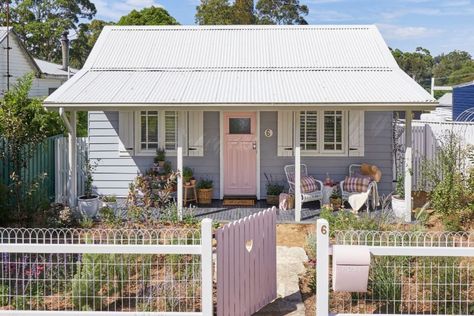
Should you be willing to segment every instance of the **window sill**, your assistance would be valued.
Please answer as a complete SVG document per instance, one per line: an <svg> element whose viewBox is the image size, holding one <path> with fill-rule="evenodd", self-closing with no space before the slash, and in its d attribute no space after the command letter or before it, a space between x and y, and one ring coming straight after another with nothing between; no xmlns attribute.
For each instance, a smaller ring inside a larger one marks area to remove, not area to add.
<svg viewBox="0 0 474 316"><path fill-rule="evenodd" d="M156 156L156 151L136 151L135 154L135 156L144 157L152 157ZM177 152L175 151L167 151L165 152L166 156L176 156L177 154Z"/></svg>

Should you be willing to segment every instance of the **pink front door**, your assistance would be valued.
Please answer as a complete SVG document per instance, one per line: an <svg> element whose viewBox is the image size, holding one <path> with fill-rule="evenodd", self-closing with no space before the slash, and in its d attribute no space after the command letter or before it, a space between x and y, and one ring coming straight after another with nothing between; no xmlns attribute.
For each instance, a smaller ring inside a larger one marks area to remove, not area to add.
<svg viewBox="0 0 474 316"><path fill-rule="evenodd" d="M224 113L224 195L241 196L256 195L256 158L257 154L256 145L256 112L250 112L248 113Z"/></svg>

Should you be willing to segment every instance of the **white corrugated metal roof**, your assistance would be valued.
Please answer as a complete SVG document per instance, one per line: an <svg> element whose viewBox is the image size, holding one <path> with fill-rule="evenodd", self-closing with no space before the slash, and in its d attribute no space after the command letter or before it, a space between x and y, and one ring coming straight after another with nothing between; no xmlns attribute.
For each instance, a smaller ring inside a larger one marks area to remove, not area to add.
<svg viewBox="0 0 474 316"><path fill-rule="evenodd" d="M41 72L47 75L62 76L67 76L68 72L63 70L61 65L42 60L40 59L34 58L35 61L38 66L41 70ZM71 75L72 75L78 71L77 69L71 68L70 67Z"/></svg>
<svg viewBox="0 0 474 316"><path fill-rule="evenodd" d="M255 103L288 104L414 104L431 104L436 102L426 91L400 70L379 32L375 26L151 26L139 26L117 27L105 27L84 67L75 77L57 90L44 102L48 106L69 106L89 104L150 104L251 104Z"/></svg>

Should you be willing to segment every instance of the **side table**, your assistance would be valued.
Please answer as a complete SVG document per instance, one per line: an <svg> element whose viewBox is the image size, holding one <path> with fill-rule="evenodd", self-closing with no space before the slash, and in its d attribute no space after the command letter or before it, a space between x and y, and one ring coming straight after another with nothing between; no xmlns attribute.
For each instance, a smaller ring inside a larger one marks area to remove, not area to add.
<svg viewBox="0 0 474 316"><path fill-rule="evenodd" d="M196 185L183 185L184 191L184 195L183 204L186 205L190 202L194 202L193 201L197 204L198 202L197 198ZM188 192L192 192L191 196L189 196Z"/></svg>

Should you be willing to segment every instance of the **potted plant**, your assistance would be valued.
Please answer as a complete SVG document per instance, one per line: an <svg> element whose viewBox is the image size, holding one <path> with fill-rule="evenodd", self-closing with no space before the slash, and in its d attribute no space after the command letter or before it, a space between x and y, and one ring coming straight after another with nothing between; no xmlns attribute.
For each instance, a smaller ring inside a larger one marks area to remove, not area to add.
<svg viewBox="0 0 474 316"><path fill-rule="evenodd" d="M330 197L330 204L334 211L338 211L341 208L342 204L342 197L338 186L336 186L333 191Z"/></svg>
<svg viewBox="0 0 474 316"><path fill-rule="evenodd" d="M278 205L279 203L279 195L283 192L284 188L284 186L277 182L273 181L272 176L268 177L266 173L265 176L267 181L266 188L267 192L266 199L267 204L272 205Z"/></svg>
<svg viewBox="0 0 474 316"><path fill-rule="evenodd" d="M78 197L78 207L81 214L84 214L90 218L93 218L97 216L98 211L100 207L100 203L99 196L93 193L93 187L92 185L93 181L93 177L92 175L93 171L96 167L96 165L92 166L88 159L86 162L86 171L85 169L86 176L84 186L84 195Z"/></svg>
<svg viewBox="0 0 474 316"><path fill-rule="evenodd" d="M396 188L395 186L395 191L391 198L392 209L394 214L396 218L403 219L405 218L407 212L405 204L405 199L404 180L404 176L400 175L397 179ZM411 212L411 210L408 211Z"/></svg>
<svg viewBox="0 0 474 316"><path fill-rule="evenodd" d="M183 175L183 180L186 185L191 185L191 179L193 176L193 171L192 169L188 167L184 167L183 170L182 177Z"/></svg>
<svg viewBox="0 0 474 316"><path fill-rule="evenodd" d="M198 196L198 200L199 204L211 204L212 200L213 192L213 181L210 179L200 179L198 183L197 182Z"/></svg>
<svg viewBox="0 0 474 316"><path fill-rule="evenodd" d="M115 195L108 195L110 196L104 195L102 198L103 206L108 208L114 211L114 215L117 209L117 200Z"/></svg>
<svg viewBox="0 0 474 316"><path fill-rule="evenodd" d="M191 185L196 185L197 180L193 177L195 176L191 177L190 182Z"/></svg>
<svg viewBox="0 0 474 316"><path fill-rule="evenodd" d="M173 172L172 167L172 165L170 161L165 161L164 165L163 166L163 171L166 176L168 176Z"/></svg>
<svg viewBox="0 0 474 316"><path fill-rule="evenodd" d="M158 166L161 168L163 168L166 160L166 154L165 149L160 147L156 151L156 155L154 158L154 163L159 165Z"/></svg>

